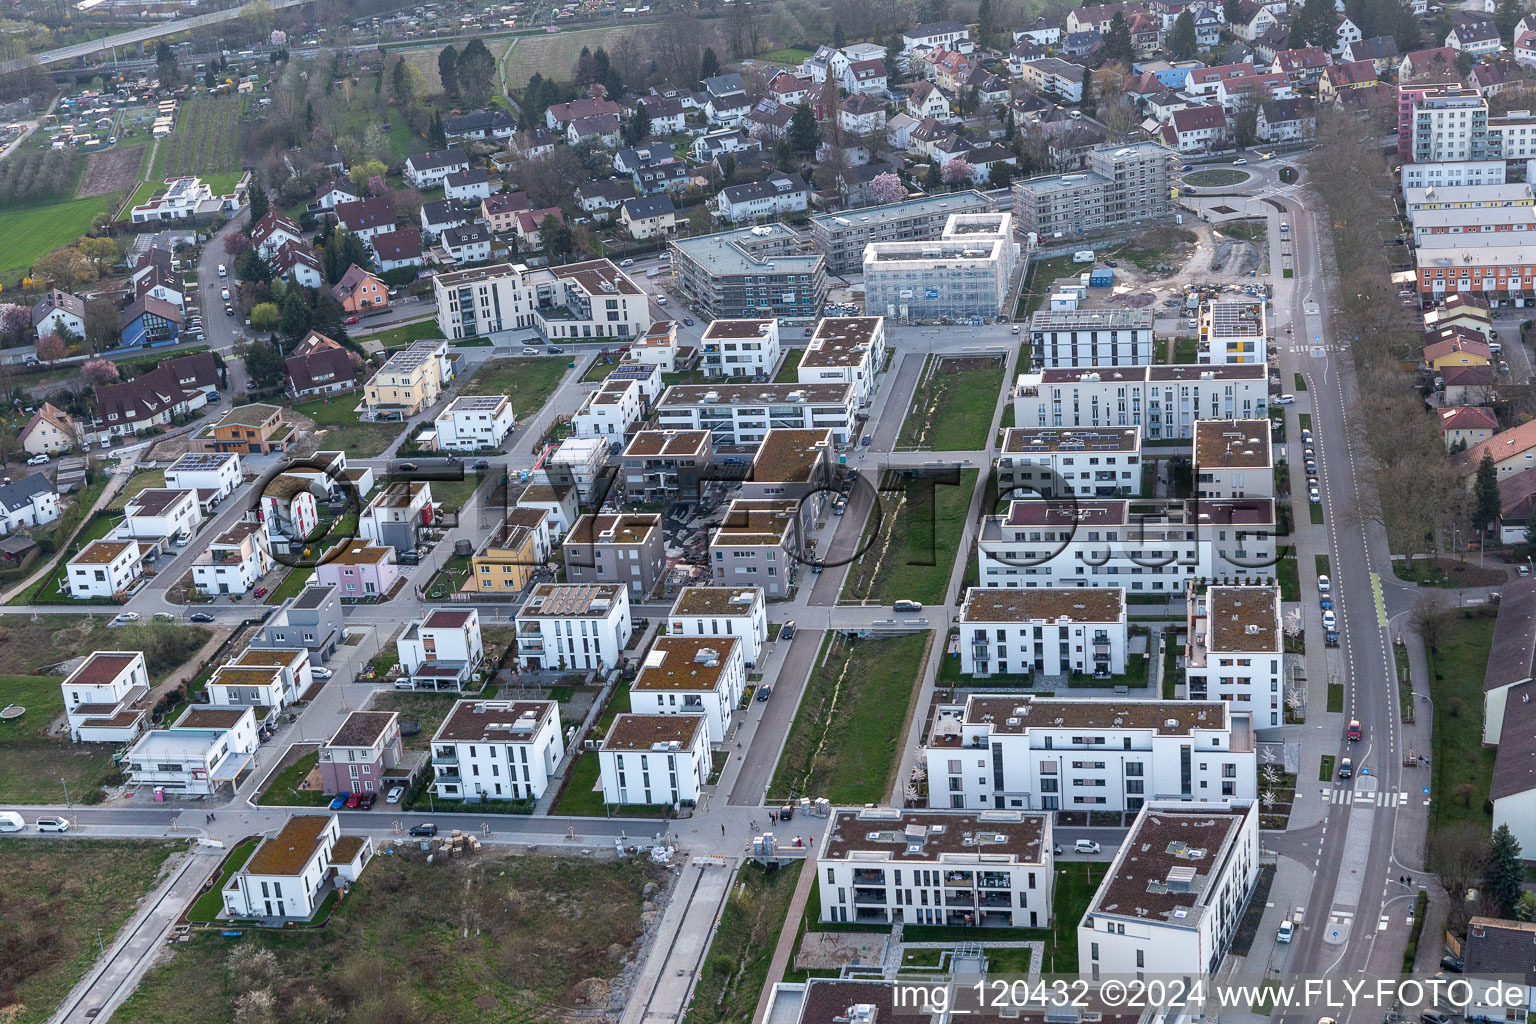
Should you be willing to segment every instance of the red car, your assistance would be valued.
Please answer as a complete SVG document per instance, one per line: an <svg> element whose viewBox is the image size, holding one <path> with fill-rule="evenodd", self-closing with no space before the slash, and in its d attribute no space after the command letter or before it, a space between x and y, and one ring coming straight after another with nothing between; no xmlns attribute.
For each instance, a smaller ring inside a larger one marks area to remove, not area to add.
<svg viewBox="0 0 1536 1024"><path fill-rule="evenodd" d="M362 795L361 793L352 793L348 795L345 806L350 809L354 809L358 808Z"/></svg>
<svg viewBox="0 0 1536 1024"><path fill-rule="evenodd" d="M252 592L256 598L263 598L268 592L268 588L264 587L258 587Z"/></svg>
<svg viewBox="0 0 1536 1024"><path fill-rule="evenodd" d="M344 325L354 325L360 322L360 316L356 315L351 315L344 319Z"/></svg>

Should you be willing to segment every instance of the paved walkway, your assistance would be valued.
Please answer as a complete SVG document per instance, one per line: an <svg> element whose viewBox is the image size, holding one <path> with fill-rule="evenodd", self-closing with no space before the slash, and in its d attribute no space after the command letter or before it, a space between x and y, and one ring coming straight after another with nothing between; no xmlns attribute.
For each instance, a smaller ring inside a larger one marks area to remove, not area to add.
<svg viewBox="0 0 1536 1024"><path fill-rule="evenodd" d="M798 938L798 925L804 915L805 907L817 878L817 860L813 854L807 856L790 903L784 924L768 970L766 982L753 1016L754 1020L765 1020L771 1003L774 986L782 978L791 965L793 952Z"/></svg>
<svg viewBox="0 0 1536 1024"><path fill-rule="evenodd" d="M698 979L704 957L712 941L740 862L733 858L693 858L682 871L654 933L648 951L622 1015L620 1024L646 1024L650 1021L677 1021Z"/></svg>

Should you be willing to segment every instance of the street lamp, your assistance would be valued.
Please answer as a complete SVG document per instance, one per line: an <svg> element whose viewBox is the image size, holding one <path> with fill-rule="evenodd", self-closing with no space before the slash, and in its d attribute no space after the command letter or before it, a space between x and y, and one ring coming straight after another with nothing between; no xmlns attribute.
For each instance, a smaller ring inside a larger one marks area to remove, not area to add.
<svg viewBox="0 0 1536 1024"><path fill-rule="evenodd" d="M64 789L64 793L67 807L72 807L72 804L70 800L67 785L67 780L61 777L60 781Z"/></svg>

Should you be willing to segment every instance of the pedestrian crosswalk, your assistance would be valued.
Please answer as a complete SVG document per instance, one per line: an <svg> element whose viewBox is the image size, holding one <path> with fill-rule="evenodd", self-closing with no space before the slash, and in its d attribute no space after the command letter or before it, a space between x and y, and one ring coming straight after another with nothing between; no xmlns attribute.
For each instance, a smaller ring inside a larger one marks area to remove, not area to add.
<svg viewBox="0 0 1536 1024"><path fill-rule="evenodd" d="M1329 802L1336 805L1351 804L1373 804L1379 807L1390 807L1406 805L1409 801L1411 795L1406 792L1359 792L1346 788L1337 788L1329 791Z"/></svg>

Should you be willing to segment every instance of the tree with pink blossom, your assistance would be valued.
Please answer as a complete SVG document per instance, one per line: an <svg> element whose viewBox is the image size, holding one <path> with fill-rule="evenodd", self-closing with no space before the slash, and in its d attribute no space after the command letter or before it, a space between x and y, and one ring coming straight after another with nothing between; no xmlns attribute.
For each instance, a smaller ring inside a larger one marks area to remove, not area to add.
<svg viewBox="0 0 1536 1024"><path fill-rule="evenodd" d="M972 182L972 165L963 157L955 157L945 162L941 167L940 176L942 182L951 188L955 188L963 184L968 184Z"/></svg>
<svg viewBox="0 0 1536 1024"><path fill-rule="evenodd" d="M99 387L114 383L120 379L120 373L116 363L110 360L98 358L90 360L84 363L81 369L82 376L92 387Z"/></svg>
<svg viewBox="0 0 1536 1024"><path fill-rule="evenodd" d="M887 171L874 176L870 181L870 191L880 203L892 203L902 200L906 194L906 189L896 173Z"/></svg>
<svg viewBox="0 0 1536 1024"><path fill-rule="evenodd" d="M0 331L19 337L31 330L31 310L28 306L12 303L0 304Z"/></svg>
<svg viewBox="0 0 1536 1024"><path fill-rule="evenodd" d="M371 197L376 197L387 194L391 191L389 186L381 175L373 175L368 178L367 185L368 190Z"/></svg>
<svg viewBox="0 0 1536 1024"><path fill-rule="evenodd" d="M226 236L222 243L223 250L229 257L238 257L248 250L253 248L253 244L248 236L237 231Z"/></svg>

